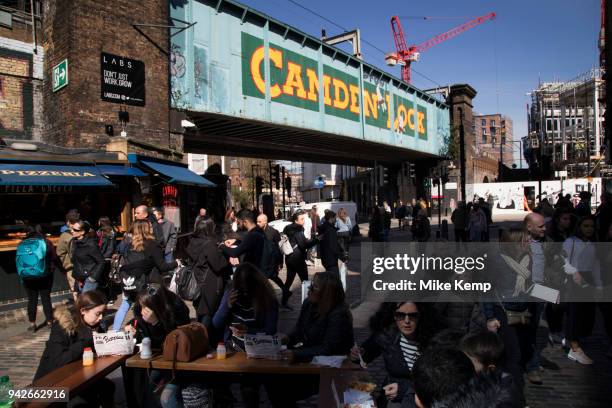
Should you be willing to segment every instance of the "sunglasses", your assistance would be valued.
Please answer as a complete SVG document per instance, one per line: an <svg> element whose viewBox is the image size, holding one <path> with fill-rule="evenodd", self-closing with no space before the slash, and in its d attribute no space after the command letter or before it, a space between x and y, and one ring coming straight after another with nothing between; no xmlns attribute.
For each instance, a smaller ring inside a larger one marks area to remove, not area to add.
<svg viewBox="0 0 612 408"><path fill-rule="evenodd" d="M406 321L407 317L410 321L416 321L420 318L418 317L420 316L418 312L411 312L407 313L401 312L394 312L394 317L396 321Z"/></svg>

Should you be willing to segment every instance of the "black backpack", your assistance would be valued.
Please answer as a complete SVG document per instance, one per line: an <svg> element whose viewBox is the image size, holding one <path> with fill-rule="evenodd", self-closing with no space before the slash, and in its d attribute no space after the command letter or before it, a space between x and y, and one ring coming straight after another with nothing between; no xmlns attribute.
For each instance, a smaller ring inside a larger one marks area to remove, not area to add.
<svg viewBox="0 0 612 408"><path fill-rule="evenodd" d="M122 256L119 277L120 275L122 288L124 292L137 292L146 286L148 278L148 274L144 272L144 268L137 269L136 266L137 263L143 263L143 268L147 257L144 251L134 251L129 249L126 254ZM133 273L136 269L138 273Z"/></svg>

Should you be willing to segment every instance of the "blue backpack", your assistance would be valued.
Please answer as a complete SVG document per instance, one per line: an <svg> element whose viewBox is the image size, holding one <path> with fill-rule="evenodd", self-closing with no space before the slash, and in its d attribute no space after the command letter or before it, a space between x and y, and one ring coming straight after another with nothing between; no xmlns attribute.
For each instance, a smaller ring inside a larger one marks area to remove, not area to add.
<svg viewBox="0 0 612 408"><path fill-rule="evenodd" d="M18 246L16 252L16 268L19 276L22 280L27 279L37 279L45 277L48 273L48 269L46 263L46 254L47 246L44 239L34 238L30 238L22 241Z"/></svg>

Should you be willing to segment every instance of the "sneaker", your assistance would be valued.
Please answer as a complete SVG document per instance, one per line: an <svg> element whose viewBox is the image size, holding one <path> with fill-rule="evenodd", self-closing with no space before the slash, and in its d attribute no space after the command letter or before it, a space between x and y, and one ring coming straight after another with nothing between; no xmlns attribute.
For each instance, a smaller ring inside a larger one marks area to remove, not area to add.
<svg viewBox="0 0 612 408"><path fill-rule="evenodd" d="M575 361L581 364L585 365L589 365L593 364L593 360L588 357L584 352L582 349L579 349L575 351L574 350L570 350L567 356L570 360Z"/></svg>
<svg viewBox="0 0 612 408"><path fill-rule="evenodd" d="M542 385L543 383L543 381L539 371L532 371L528 373L527 374L527 378L530 383L537 385Z"/></svg>

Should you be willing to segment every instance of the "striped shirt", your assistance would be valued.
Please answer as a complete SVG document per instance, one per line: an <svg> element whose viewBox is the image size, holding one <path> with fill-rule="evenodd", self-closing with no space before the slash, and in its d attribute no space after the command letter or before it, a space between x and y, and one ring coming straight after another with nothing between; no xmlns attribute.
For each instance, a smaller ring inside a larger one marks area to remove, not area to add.
<svg viewBox="0 0 612 408"><path fill-rule="evenodd" d="M418 345L418 343L407 339L402 335L400 337L400 347L407 365L411 370L416 360L420 356Z"/></svg>

